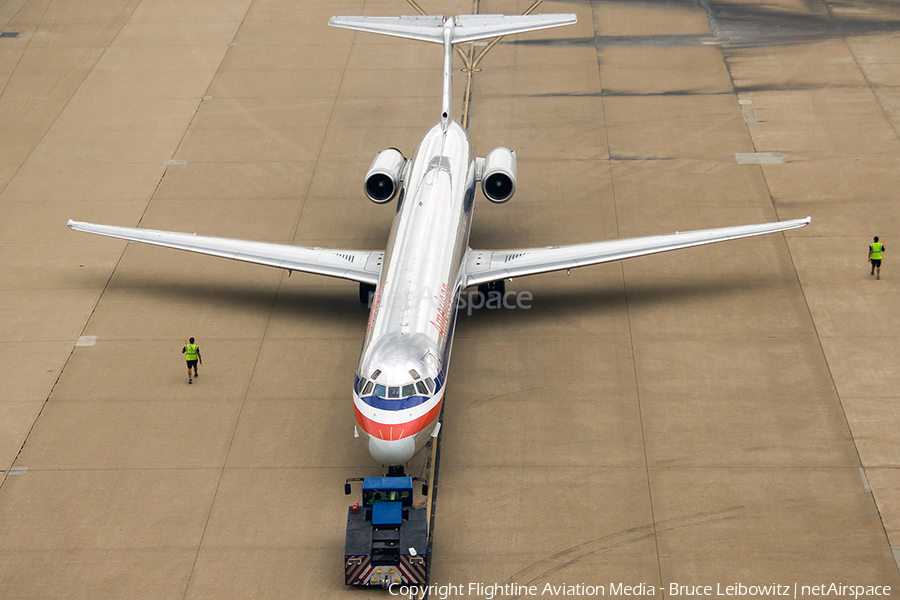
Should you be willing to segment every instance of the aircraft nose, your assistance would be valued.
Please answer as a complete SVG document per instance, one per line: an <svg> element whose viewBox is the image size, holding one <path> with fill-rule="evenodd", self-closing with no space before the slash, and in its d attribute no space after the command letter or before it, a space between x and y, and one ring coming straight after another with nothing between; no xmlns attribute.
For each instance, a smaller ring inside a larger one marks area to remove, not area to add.
<svg viewBox="0 0 900 600"><path fill-rule="evenodd" d="M398 440L391 441L370 437L368 448L371 455L374 459L382 464L390 466L405 464L414 456L416 447L413 436L409 436Z"/></svg>

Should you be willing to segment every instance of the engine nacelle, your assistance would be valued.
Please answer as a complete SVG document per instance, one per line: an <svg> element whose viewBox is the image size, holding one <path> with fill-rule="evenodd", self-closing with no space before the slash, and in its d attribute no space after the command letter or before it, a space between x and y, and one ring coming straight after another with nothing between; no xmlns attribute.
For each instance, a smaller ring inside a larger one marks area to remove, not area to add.
<svg viewBox="0 0 900 600"><path fill-rule="evenodd" d="M388 202L394 198L401 185L402 173L407 160L398 149L392 148L378 152L365 177L364 189L368 198L374 202L380 204Z"/></svg>
<svg viewBox="0 0 900 600"><path fill-rule="evenodd" d="M488 200L494 203L504 203L512 197L516 188L516 182L517 162L515 153L504 147L498 147L491 151L484 160L481 181L483 193Z"/></svg>

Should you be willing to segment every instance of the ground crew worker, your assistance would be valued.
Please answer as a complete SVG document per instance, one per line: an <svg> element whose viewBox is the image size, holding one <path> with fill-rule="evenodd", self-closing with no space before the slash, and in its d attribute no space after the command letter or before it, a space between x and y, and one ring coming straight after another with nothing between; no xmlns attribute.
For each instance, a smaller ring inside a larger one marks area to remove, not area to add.
<svg viewBox="0 0 900 600"><path fill-rule="evenodd" d="M879 237L874 235L874 240L872 244L869 245L869 253L868 258L872 267L870 275L876 275L876 279L880 279L880 270L882 258L882 254L885 250L884 244L879 242Z"/></svg>
<svg viewBox="0 0 900 600"><path fill-rule="evenodd" d="M198 363L202 365L202 360L199 348L199 346L194 343L195 339L191 336L189 343L184 346L182 351L186 359L189 378L189 384L192 384L191 370L193 367L193 376L198 377L197 365Z"/></svg>

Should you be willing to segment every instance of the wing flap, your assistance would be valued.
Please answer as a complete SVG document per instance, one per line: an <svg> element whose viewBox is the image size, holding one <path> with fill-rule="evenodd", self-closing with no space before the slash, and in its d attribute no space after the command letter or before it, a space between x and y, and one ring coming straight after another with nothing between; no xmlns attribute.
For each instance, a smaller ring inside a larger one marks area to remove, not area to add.
<svg viewBox="0 0 900 600"><path fill-rule="evenodd" d="M384 251L366 251L314 248L244 240L203 236L193 234L94 224L68 220L68 227L74 230L213 256L290 270L341 278L377 286Z"/></svg>
<svg viewBox="0 0 900 600"><path fill-rule="evenodd" d="M701 245L788 230L809 225L811 217L803 219L755 225L738 226L618 240L612 240L567 246L508 250L470 250L466 266L466 285L471 286L507 278L575 268Z"/></svg>

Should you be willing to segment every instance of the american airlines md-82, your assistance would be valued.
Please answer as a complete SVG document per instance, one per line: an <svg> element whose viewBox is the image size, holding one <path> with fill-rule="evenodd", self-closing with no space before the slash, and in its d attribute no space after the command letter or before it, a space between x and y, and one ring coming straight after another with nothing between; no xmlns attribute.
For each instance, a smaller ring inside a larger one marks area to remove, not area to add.
<svg viewBox="0 0 900 600"><path fill-rule="evenodd" d="M506 203L516 191L516 154L502 146L491 151L484 159L476 157L465 129L451 116L452 45L575 23L575 14L514 16L486 15L387 17L331 17L329 25L442 44L444 57L442 105L439 123L425 134L412 160L393 148L378 153L365 178L365 193L376 204L396 199L399 205L384 252L312 248L68 221L71 229L281 268L347 279L359 283L361 300L371 295L372 305L352 392L357 434L364 440L372 457L382 465L395 466L407 463L439 429L439 417L445 393L449 360L461 291L470 286L502 293L505 278L569 269L699 245L798 228L807 225L811 218L556 247L479 251L468 247L477 182L490 202Z"/></svg>

